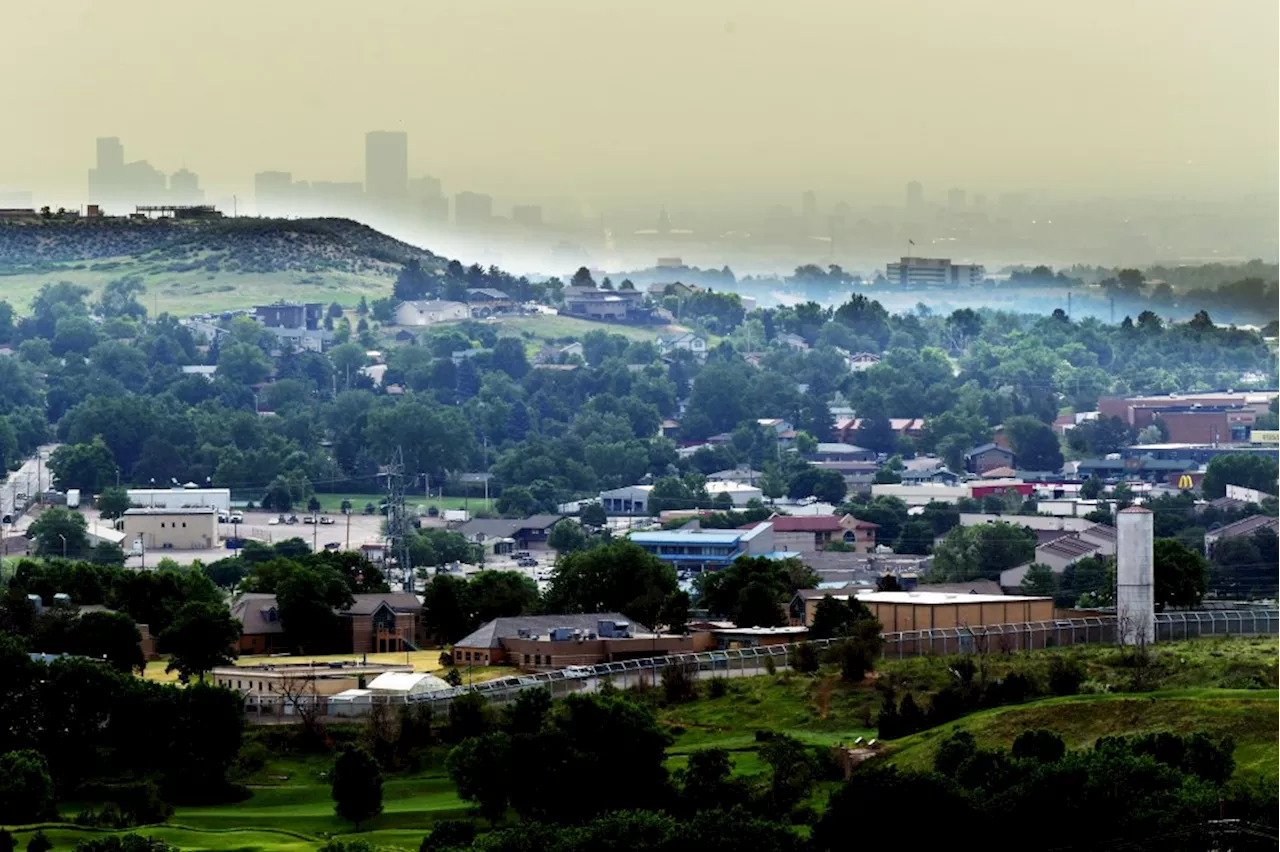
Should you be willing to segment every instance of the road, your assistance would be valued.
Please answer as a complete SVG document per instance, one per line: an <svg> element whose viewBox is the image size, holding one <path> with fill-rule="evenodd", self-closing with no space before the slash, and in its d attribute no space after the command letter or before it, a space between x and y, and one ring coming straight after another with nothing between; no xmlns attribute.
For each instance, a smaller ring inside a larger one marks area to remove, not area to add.
<svg viewBox="0 0 1280 852"><path fill-rule="evenodd" d="M40 447L37 454L25 462L20 469L10 474L8 479L0 486L0 517L16 515L14 508L18 501L18 495L24 494L34 499L36 494L52 488L51 476L46 465L48 455L59 445L51 444Z"/></svg>

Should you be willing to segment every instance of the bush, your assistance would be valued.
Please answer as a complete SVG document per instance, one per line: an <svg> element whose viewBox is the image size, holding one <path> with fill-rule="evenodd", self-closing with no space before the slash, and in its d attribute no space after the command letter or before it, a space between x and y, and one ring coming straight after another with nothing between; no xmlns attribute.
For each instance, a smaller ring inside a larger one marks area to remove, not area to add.
<svg viewBox="0 0 1280 852"><path fill-rule="evenodd" d="M972 735L966 731L960 731L951 735L941 743L934 759L934 770L941 774L953 778L961 765L977 751L976 743Z"/></svg>
<svg viewBox="0 0 1280 852"><path fill-rule="evenodd" d="M675 663L670 663L664 667L661 678L664 701L668 704L676 704L683 703L696 699L697 691L692 669L688 666Z"/></svg>
<svg viewBox="0 0 1280 852"><path fill-rule="evenodd" d="M439 822L424 839L420 847L420 852L438 852L455 847L466 847L472 845L476 836L475 825L471 821L450 819Z"/></svg>
<svg viewBox="0 0 1280 852"><path fill-rule="evenodd" d="M1012 745L1012 754L1014 758L1032 760L1042 763L1055 763L1062 759L1066 752L1066 744L1059 735L1047 730L1037 729L1023 732L1017 736Z"/></svg>
<svg viewBox="0 0 1280 852"><path fill-rule="evenodd" d="M795 645L791 650L789 656L789 664L792 669L801 673L810 674L816 673L819 669L820 663L816 648L808 642Z"/></svg>
<svg viewBox="0 0 1280 852"><path fill-rule="evenodd" d="M1049 687L1051 694L1058 696L1066 696L1078 694L1081 685L1085 679L1085 672L1083 667L1077 659L1059 654L1055 654L1050 661L1049 670Z"/></svg>
<svg viewBox="0 0 1280 852"><path fill-rule="evenodd" d="M728 691L728 678L712 677L708 684L708 697L714 699L724 697Z"/></svg>

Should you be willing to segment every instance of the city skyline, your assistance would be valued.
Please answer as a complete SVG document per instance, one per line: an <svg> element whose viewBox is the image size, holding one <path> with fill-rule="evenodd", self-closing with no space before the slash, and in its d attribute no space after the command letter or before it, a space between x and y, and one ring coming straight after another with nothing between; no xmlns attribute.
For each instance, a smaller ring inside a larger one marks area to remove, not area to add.
<svg viewBox="0 0 1280 852"><path fill-rule="evenodd" d="M805 2L804 14L780 17L769 3L707 0L693 11L671 1L615 8L558 0L535 5L495 0L466 5L403 4L353 11L346 3L282 1L264 9L236 1L202 9L99 5L74 0L53 9L31 4L11 10L1 70L24 85L9 87L3 102L10 130L0 142L0 183L56 200L79 201L85 141L102 134L127 139L163 172L192 169L212 196L248 195L256 172L280 168L325 184L362 181L362 133L373 129L408 133L407 158L419 173L446 176L453 190L484 192L507 204L539 204L555 195L597 209L653 203L720 211L809 189L856 204L896 201L909 179L940 189L982 186L987 195L1041 190L1065 198L1161 196L1220 199L1263 191L1277 181L1276 6L1262 0L1240 0L1227 15L1198 3L1170 0L1156 16L1139 0L1084 2L1044 12L1010 0L979 0L963 5L925 0L874 8L834 2ZM37 76L30 74L52 38L63 48L60 61ZM183 32L182 39L156 39L156 32ZM100 47L112 47L112 62L101 62Z"/></svg>

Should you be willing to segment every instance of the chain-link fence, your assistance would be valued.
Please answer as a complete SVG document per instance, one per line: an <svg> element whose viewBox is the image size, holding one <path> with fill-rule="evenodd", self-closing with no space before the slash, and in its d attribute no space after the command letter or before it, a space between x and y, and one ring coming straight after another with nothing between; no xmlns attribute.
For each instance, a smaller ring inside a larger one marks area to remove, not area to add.
<svg viewBox="0 0 1280 852"><path fill-rule="evenodd" d="M373 705L427 705L433 714L444 714L455 697L473 692L498 705L512 701L519 692L532 688L545 688L555 697L598 690L605 681L619 688L659 684L664 667L679 666L695 678L749 676L768 670L786 668L792 651L800 644L808 644L820 652L837 640L823 639L800 643L789 643L643 658L539 673L520 674L467 685L467 669L460 667L464 686L407 696L359 693L351 696L299 695L247 695L246 712L254 722L295 721L310 715L332 720L367 715ZM888 659L998 651L1005 652L1116 642L1116 616L1097 616L1064 620L884 633L883 657ZM1263 609L1158 613L1155 617L1157 642L1220 636L1260 636L1280 634L1280 609Z"/></svg>

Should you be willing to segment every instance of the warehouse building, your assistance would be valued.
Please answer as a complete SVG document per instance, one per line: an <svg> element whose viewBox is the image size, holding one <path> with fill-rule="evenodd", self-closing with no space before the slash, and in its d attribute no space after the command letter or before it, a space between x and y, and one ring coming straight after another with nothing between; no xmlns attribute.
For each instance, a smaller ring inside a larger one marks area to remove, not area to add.
<svg viewBox="0 0 1280 852"><path fill-rule="evenodd" d="M960 591L909 591L887 592L848 589L834 591L830 596L837 600L848 601L852 596L865 605L881 624L884 633L945 628L957 628L1053 620L1054 611L1052 598L994 594L968 593ZM811 624L818 604L823 596L806 590L798 595L791 608L793 615L803 614L805 625Z"/></svg>
<svg viewBox="0 0 1280 852"><path fill-rule="evenodd" d="M125 541L131 543L139 542L145 550L173 549L178 550L209 549L217 547L217 510L212 507L194 507L190 508L136 508L127 510L123 516Z"/></svg>

